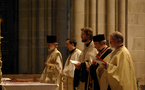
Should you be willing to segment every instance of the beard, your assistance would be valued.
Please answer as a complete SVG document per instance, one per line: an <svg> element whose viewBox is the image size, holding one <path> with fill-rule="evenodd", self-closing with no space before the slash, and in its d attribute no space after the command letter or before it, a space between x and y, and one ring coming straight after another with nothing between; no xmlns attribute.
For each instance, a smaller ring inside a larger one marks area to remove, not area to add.
<svg viewBox="0 0 145 90"><path fill-rule="evenodd" d="M112 46L110 47L115 49L117 46L117 44L113 44L115 45L110 45Z"/></svg>
<svg viewBox="0 0 145 90"><path fill-rule="evenodd" d="M55 48L51 47L47 49L49 50L47 51L50 51L55 50L53 49Z"/></svg>
<svg viewBox="0 0 145 90"><path fill-rule="evenodd" d="M89 38L84 38L86 39L82 40L82 42L86 42L88 39Z"/></svg>

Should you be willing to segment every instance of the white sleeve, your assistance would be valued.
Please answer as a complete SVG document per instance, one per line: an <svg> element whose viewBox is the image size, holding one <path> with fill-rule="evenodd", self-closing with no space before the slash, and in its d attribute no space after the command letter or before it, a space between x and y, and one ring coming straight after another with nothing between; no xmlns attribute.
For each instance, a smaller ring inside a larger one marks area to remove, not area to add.
<svg viewBox="0 0 145 90"><path fill-rule="evenodd" d="M59 56L58 56L56 60L56 67L60 74L62 71L62 62Z"/></svg>

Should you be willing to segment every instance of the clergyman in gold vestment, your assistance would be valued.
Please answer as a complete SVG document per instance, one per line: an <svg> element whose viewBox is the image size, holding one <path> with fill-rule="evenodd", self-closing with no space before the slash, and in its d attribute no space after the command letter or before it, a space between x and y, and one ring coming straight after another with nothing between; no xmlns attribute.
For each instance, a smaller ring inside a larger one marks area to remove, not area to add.
<svg viewBox="0 0 145 90"><path fill-rule="evenodd" d="M50 54L49 54L45 63L45 67L42 74L40 78L41 82L46 83L58 84L59 86L59 90L62 90L62 88L61 75L60 75L62 72L62 67L63 69L62 62L62 57L61 53L57 50L57 45L56 36L47 36L47 43L48 51L50 51Z"/></svg>
<svg viewBox="0 0 145 90"><path fill-rule="evenodd" d="M110 58L107 63L108 64L104 64L104 65L105 70L101 77L100 86L100 90L107 90L108 85L110 86L111 90L137 90L136 79L134 69L133 62L130 54L126 47L123 44L123 36L120 32L116 31L110 34L110 44L112 48L115 48L115 50L111 53Z"/></svg>

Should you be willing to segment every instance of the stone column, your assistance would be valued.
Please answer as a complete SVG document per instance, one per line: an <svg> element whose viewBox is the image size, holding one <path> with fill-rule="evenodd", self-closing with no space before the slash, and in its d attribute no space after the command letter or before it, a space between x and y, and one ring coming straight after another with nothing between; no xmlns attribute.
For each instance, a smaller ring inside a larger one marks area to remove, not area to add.
<svg viewBox="0 0 145 90"><path fill-rule="evenodd" d="M93 34L96 35L96 15L97 17L96 12L96 0L90 0L90 6L89 4L90 10L89 9L90 13L89 20L90 18L89 24L93 31Z"/></svg>
<svg viewBox="0 0 145 90"><path fill-rule="evenodd" d="M71 0L67 0L67 17L68 21L67 19L67 25L68 29L67 30L67 34L68 38L71 38L73 34L72 29L73 31L72 26L72 17L73 19L72 14L72 7L71 9L72 5L72 1Z"/></svg>
<svg viewBox="0 0 145 90"><path fill-rule="evenodd" d="M126 23L125 25L126 16L125 11L126 13L125 9L126 11L126 0L118 0L118 31L119 31L123 34L124 40L124 46L126 41L125 38L126 40L126 29L125 31Z"/></svg>
<svg viewBox="0 0 145 90"><path fill-rule="evenodd" d="M52 10L51 14L52 12L51 16L52 14L51 19L52 17L51 25L51 29L52 27L51 31L52 35L55 35L57 31L56 28L56 16L57 10L56 9L57 5L55 4L57 4L57 0L52 0L52 9L50 10Z"/></svg>
<svg viewBox="0 0 145 90"><path fill-rule="evenodd" d="M38 56L38 52L39 52L37 48L38 48L38 41L37 37L39 28L38 29L38 24L39 22L37 17L39 16L38 13L38 5L39 5L37 0L33 0L32 3L32 12L31 10L32 14L31 23L32 27L30 31L31 31L31 41L30 39L31 43L31 54L30 54L32 58L28 61L30 62L31 60L31 66L28 67L31 68L31 72L29 73L36 73L37 70L38 72L38 67L37 66L38 64L36 66L36 62L37 64L39 59L37 58L39 58ZM30 71L29 68L28 71Z"/></svg>
<svg viewBox="0 0 145 90"><path fill-rule="evenodd" d="M63 66L65 62L65 61L67 58L67 50L65 46L66 41L67 37L67 33L68 35L67 30L67 23L68 25L67 20L67 0L56 0L57 7L56 10L57 11L56 14L56 32L58 44L58 49L61 53L63 57L64 62L63 60Z"/></svg>
<svg viewBox="0 0 145 90"><path fill-rule="evenodd" d="M43 71L44 67L43 68L44 64L44 60L43 62L44 58L44 44L46 44L46 42L44 42L44 0L39 0L39 14L38 12L39 18L38 16L39 20L38 22L39 22L38 26L39 24L38 30L39 28L38 33L38 40L39 38L38 42L39 48L38 46L39 53L38 51L39 55L38 53L39 57L39 62L38 60L39 64L39 68L38 71ZM41 73L43 72L38 72Z"/></svg>
<svg viewBox="0 0 145 90"><path fill-rule="evenodd" d="M85 23L84 18L85 20L85 0L73 0L73 14L74 12L73 16L73 20L74 18L73 24L74 38L76 38L77 44L77 48L80 48L78 49L83 50L84 46L83 48L84 44L81 42L81 36L80 38L81 32L81 28L83 28Z"/></svg>
<svg viewBox="0 0 145 90"><path fill-rule="evenodd" d="M89 0L85 0L85 27L90 27L90 22L89 24L90 21L90 17L89 19L90 15L90 11L89 7L90 9Z"/></svg>
<svg viewBox="0 0 145 90"><path fill-rule="evenodd" d="M52 0L45 0L45 16L46 22L45 23L47 34L47 35L51 35L52 33L51 29L52 31L52 23L51 25L52 19Z"/></svg>
<svg viewBox="0 0 145 90"><path fill-rule="evenodd" d="M106 0L97 0L97 24L96 28L97 26L97 32L96 30L97 34L105 34L106 36Z"/></svg>
<svg viewBox="0 0 145 90"><path fill-rule="evenodd" d="M27 73L27 65L28 53L27 55L28 49L28 40L27 42L28 38L28 28L29 30L28 25L29 27L28 20L29 22L28 17L28 13L29 15L28 9L29 9L28 5L28 1L24 0L20 0L22 1L19 1L19 7L20 5L19 10L19 72L20 74L25 73Z"/></svg>
<svg viewBox="0 0 145 90"><path fill-rule="evenodd" d="M28 49L27 47L28 50L26 54L28 55L27 62L27 73L31 73L32 71L32 63L33 65L32 60L32 1L30 0L28 2L28 18L27 16L28 20L28 28L27 33L28 31L27 35L28 33L27 38L28 38L27 41L28 43L27 45Z"/></svg>
<svg viewBox="0 0 145 90"><path fill-rule="evenodd" d="M107 35L106 39L109 40L109 34L113 32L114 30L115 32L115 0L106 0L106 5L107 3L106 7L107 5L106 9L107 19L107 26L106 24L107 28L106 31L107 29L106 33L107 31Z"/></svg>

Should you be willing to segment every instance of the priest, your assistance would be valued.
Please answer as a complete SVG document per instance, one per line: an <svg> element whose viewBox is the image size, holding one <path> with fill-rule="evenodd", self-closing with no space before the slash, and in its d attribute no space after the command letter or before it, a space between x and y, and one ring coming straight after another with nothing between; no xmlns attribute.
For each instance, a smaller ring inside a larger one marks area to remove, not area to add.
<svg viewBox="0 0 145 90"><path fill-rule="evenodd" d="M100 90L107 90L108 85L110 86L111 90L137 90L136 80L134 68L132 59L130 54L126 47L123 44L123 36L120 32L116 31L110 34L110 43L111 47L115 49L111 54L110 58L107 64L104 64L104 67L105 71L103 73L101 77Z"/></svg>
<svg viewBox="0 0 145 90"><path fill-rule="evenodd" d="M99 53L95 56L97 56L103 60L106 61L105 58L107 58L107 57L112 51L112 49L106 45L106 42L104 34L99 34L95 36L94 35L93 39L95 47ZM93 62L89 67L88 65L87 69L90 73L92 80L93 78L93 83L89 83L93 85L92 90L100 90L99 81L98 82L96 71L98 67L100 68L99 71L102 71L101 67L103 67L103 66L98 64L97 62L93 61ZM108 88L109 90L109 87Z"/></svg>
<svg viewBox="0 0 145 90"><path fill-rule="evenodd" d="M83 43L84 41L85 45L84 50L82 52L79 58L80 63L75 64L75 68L76 67L74 75L75 75L74 78L74 89L77 90L75 89L80 90L87 90L91 88L90 86L89 88L89 80L91 80L90 74L89 73L86 69L86 66L90 65L92 62L92 58L96 56L97 55L97 51L95 47L94 48L93 36L93 32L91 28L89 27L85 27L81 29L81 38Z"/></svg>
<svg viewBox="0 0 145 90"><path fill-rule="evenodd" d="M61 53L57 50L58 43L57 42L57 37L55 36L47 36L47 44L48 50L50 53L47 58L47 59L45 63L45 67L43 72L40 78L41 82L45 83L58 84L59 86L59 90L62 90L61 75L60 75L62 72L62 67L63 69L62 64L62 57Z"/></svg>
<svg viewBox="0 0 145 90"><path fill-rule="evenodd" d="M65 89L66 90L73 90L73 84L74 72L75 68L74 64L70 62L70 60L77 61L78 61L79 55L80 57L81 51L80 50L76 48L77 43L75 39L73 38L68 38L66 41L65 47L70 51L70 53L65 63L65 65L63 71L63 77L65 78L63 78L65 85L64 83L65 87L64 85Z"/></svg>

